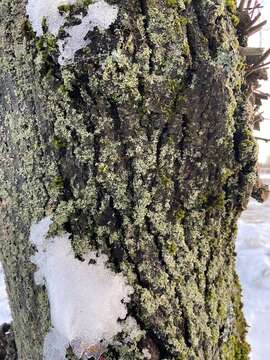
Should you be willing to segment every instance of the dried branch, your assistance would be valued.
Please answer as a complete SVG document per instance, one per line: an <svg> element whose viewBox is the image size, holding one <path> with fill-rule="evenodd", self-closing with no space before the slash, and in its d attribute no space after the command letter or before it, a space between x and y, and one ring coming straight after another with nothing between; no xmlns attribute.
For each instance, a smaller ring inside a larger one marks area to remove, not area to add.
<svg viewBox="0 0 270 360"><path fill-rule="evenodd" d="M270 53L270 49L268 49L262 56L258 62L253 65L256 66L257 66L261 64L269 57Z"/></svg>
<svg viewBox="0 0 270 360"><path fill-rule="evenodd" d="M255 185L254 186L252 193L252 197L257 200L257 201L262 203L266 201L269 197L269 189L268 185L264 184L261 179L258 178L258 179Z"/></svg>
<svg viewBox="0 0 270 360"><path fill-rule="evenodd" d="M252 25L254 25L258 20L261 16L261 13L259 12L252 21L251 24Z"/></svg>
<svg viewBox="0 0 270 360"><path fill-rule="evenodd" d="M245 6L246 2L246 0L241 0L239 6L239 11L242 12Z"/></svg>
<svg viewBox="0 0 270 360"><path fill-rule="evenodd" d="M239 52L240 50L241 55L246 56L263 56L265 50L264 48L252 47L239 47Z"/></svg>
<svg viewBox="0 0 270 360"><path fill-rule="evenodd" d="M270 142L270 139L268 138L259 137L255 137L255 139L263 141L267 143Z"/></svg>
<svg viewBox="0 0 270 360"><path fill-rule="evenodd" d="M256 66L254 66L247 72L246 77L248 77L253 73L258 70L262 70L263 69L267 70L269 68L265 67L270 64L270 60L269 62ZM267 79L268 78L264 79L267 80Z"/></svg>
<svg viewBox="0 0 270 360"><path fill-rule="evenodd" d="M259 23L259 24L254 26L250 28L246 31L246 35L249 37L253 35L259 31L266 25L267 21L267 20L262 21L264 22Z"/></svg>
<svg viewBox="0 0 270 360"><path fill-rule="evenodd" d="M254 8L254 7L248 7L250 8L247 7L243 10L253 10ZM255 7L257 9L260 9L264 7L261 5L259 5Z"/></svg>
<svg viewBox="0 0 270 360"><path fill-rule="evenodd" d="M267 100L270 96L270 94L268 93L262 92L258 90L257 90L253 93L256 93L254 94L262 98L263 99Z"/></svg>
<svg viewBox="0 0 270 360"><path fill-rule="evenodd" d="M250 8L252 4L252 0L248 0L247 7L248 8ZM253 7L252 6L252 8L253 8Z"/></svg>

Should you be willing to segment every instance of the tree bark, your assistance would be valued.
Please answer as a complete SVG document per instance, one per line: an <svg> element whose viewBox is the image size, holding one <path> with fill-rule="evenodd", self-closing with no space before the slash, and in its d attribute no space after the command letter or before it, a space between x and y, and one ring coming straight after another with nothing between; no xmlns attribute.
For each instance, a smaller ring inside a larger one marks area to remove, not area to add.
<svg viewBox="0 0 270 360"><path fill-rule="evenodd" d="M0 4L1 68L0 128L1 190L1 257L6 275L19 360L42 360L43 342L50 325L49 303L45 287L35 285L34 278L35 267L29 258L36 252L29 240L30 226L50 214L54 222L52 231L56 234L64 230L71 234L72 249L79 261L88 250L97 250L107 255L114 271L123 273L135 290L127 311L137 322L142 331L140 338L126 340L128 334L122 333L118 336L119 346L109 346L103 359L144 359L143 349L147 349L153 359L248 359L249 346L245 341L246 325L242 314L241 293L235 269L235 242L237 221L248 200L256 180L256 146L252 133L253 112L248 89L244 79L243 58L239 53L239 45L229 9L219 0L200 1L146 0L109 0L119 8L117 20L105 31L94 30L89 33L90 44L77 52L73 63L62 67L58 63L58 49L52 35L46 33L38 39L26 18L26 0L2 0Z"/></svg>

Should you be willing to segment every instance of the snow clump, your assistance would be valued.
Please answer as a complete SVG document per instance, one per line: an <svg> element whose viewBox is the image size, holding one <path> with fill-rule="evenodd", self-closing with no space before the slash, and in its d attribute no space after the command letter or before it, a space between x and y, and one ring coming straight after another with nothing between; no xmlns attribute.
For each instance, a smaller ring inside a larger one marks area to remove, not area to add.
<svg viewBox="0 0 270 360"><path fill-rule="evenodd" d="M58 39L58 43L60 54L58 61L60 65L64 65L69 62L73 61L76 51L83 48L88 44L90 40L85 39L88 32L93 30L96 26L100 30L105 30L109 28L112 23L114 23L117 18L118 12L118 7L110 4L103 0L97 0L87 6L87 13L85 16L79 14L74 16L79 19L78 24L71 26L66 25L64 29L68 36L64 39ZM28 0L26 11L33 28L38 36L43 36L42 23L45 18L49 33L58 36L58 33L61 27L63 27L67 19L67 13L60 14L59 10L59 6L66 5L73 5L77 3L77 0Z"/></svg>
<svg viewBox="0 0 270 360"><path fill-rule="evenodd" d="M51 238L46 238L52 220L47 217L30 227L30 241L35 245L37 252L30 259L37 267L35 274L35 282L39 285L45 285L48 293L52 326L44 341L44 360L64 360L67 348L71 345L76 355L80 358L84 355L91 356L96 359L105 351L107 344L112 343L114 337L130 322L129 316L126 321L118 321L126 318L127 314L126 304L134 290L127 284L123 275L115 273L106 266L107 256L100 255L96 252L90 252L82 261L75 259L68 233Z"/></svg>

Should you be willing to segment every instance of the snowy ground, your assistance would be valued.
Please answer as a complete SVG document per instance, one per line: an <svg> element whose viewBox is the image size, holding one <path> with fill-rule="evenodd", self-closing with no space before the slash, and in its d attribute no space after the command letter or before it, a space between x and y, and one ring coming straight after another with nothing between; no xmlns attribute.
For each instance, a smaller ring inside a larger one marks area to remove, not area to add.
<svg viewBox="0 0 270 360"><path fill-rule="evenodd" d="M3 270L1 264L0 266L0 325L5 322L10 322L11 317L9 308L7 296L5 286Z"/></svg>
<svg viewBox="0 0 270 360"><path fill-rule="evenodd" d="M243 214L239 222L239 228L237 246L237 267L243 289L244 303L244 311L249 327L248 340L252 347L251 360L264 360L269 359L270 349L269 335L270 333L270 199L264 204L260 204L251 199L248 209ZM264 178L264 182L270 184L270 177L268 174L268 178Z"/></svg>
<svg viewBox="0 0 270 360"><path fill-rule="evenodd" d="M239 222L239 228L237 246L237 267L243 289L244 303L244 311L249 327L248 340L252 347L251 360L264 360L269 359L270 349L269 335L270 331L270 199L264 204L260 204L251 199L248 209L243 214ZM0 267L0 323L7 322L11 319L4 282L4 277L2 267ZM264 177L264 181L270 184L270 174L268 177Z"/></svg>

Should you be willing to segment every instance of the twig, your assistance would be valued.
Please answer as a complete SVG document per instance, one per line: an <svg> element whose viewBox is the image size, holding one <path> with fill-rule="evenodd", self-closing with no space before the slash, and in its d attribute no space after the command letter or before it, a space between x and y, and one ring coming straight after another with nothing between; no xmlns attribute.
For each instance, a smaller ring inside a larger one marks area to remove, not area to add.
<svg viewBox="0 0 270 360"><path fill-rule="evenodd" d="M253 66L251 70L247 72L246 77L247 77L253 73L254 72L263 68L267 70L269 68L265 67L270 64L270 60L269 62L259 65L255 67Z"/></svg>
<svg viewBox="0 0 270 360"><path fill-rule="evenodd" d="M251 14L251 20L253 18L254 14L255 11L260 4L256 2L258 1L256 0L255 0Z"/></svg>
<svg viewBox="0 0 270 360"><path fill-rule="evenodd" d="M260 65L267 59L270 54L270 49L268 49L261 57L257 63L255 63L253 67L256 67Z"/></svg>
<svg viewBox="0 0 270 360"><path fill-rule="evenodd" d="M241 0L239 6L239 11L242 12L245 6L246 0Z"/></svg>
<svg viewBox="0 0 270 360"><path fill-rule="evenodd" d="M261 16L261 13L259 12L252 21L251 24L252 25L254 25L258 20Z"/></svg>
<svg viewBox="0 0 270 360"><path fill-rule="evenodd" d="M252 3L252 0L248 0L247 7L248 8L250 8ZM252 8L253 8L253 7L252 6Z"/></svg>
<svg viewBox="0 0 270 360"><path fill-rule="evenodd" d="M270 142L270 139L261 137L255 137L255 139L263 141L267 143Z"/></svg>
<svg viewBox="0 0 270 360"><path fill-rule="evenodd" d="M263 56L265 50L264 48L252 47L241 47L240 45L239 49L240 53L244 56L256 56L260 57Z"/></svg>
<svg viewBox="0 0 270 360"><path fill-rule="evenodd" d="M253 35L257 32L259 31L266 25L267 21L267 20L262 21L264 22L259 23L259 24L252 27L247 30L246 35L249 37Z"/></svg>
<svg viewBox="0 0 270 360"><path fill-rule="evenodd" d="M245 8L245 10L252 10L253 8L254 7L247 8L249 7ZM263 6L258 6L255 8L259 9L263 8Z"/></svg>

